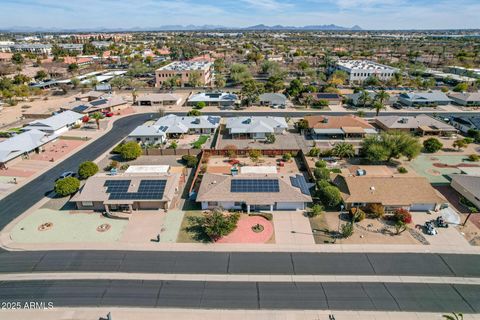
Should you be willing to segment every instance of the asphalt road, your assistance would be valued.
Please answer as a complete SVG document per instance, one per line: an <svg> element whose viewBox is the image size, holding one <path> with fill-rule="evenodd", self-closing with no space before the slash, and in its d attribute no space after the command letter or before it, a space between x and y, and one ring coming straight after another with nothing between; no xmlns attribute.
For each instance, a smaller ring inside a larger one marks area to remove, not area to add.
<svg viewBox="0 0 480 320"><path fill-rule="evenodd" d="M290 275L381 275L412 276L464 277L480 277L480 255L433 254L405 253L295 253L211 252L171 252L125 251L28 251L20 252L0 251L0 273L51 272L121 272L144 273L193 274L267 274Z"/></svg>
<svg viewBox="0 0 480 320"><path fill-rule="evenodd" d="M216 309L243 309L344 310L439 312L451 312L476 313L480 312L480 286L472 285L395 283L341 283L327 282L323 283L245 282L165 281L95 280L66 281L20 281L0 283L0 299L1 303L16 302L23 306L27 302L47 303L52 302L54 307L103 307L110 306L133 307L162 307Z"/></svg>
<svg viewBox="0 0 480 320"><path fill-rule="evenodd" d="M0 231L14 219L42 199L47 191L52 190L55 179L62 173L66 171L77 171L79 164L85 161L95 159L124 138L136 127L151 118L152 114L139 114L123 118L116 121L113 126L112 130L65 160L61 163L44 173L1 200L0 201Z"/></svg>

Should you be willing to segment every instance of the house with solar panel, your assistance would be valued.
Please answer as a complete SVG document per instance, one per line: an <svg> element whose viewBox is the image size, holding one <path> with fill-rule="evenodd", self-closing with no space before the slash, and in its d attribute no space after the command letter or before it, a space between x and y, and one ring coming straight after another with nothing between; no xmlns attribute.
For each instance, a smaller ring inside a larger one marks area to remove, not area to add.
<svg viewBox="0 0 480 320"><path fill-rule="evenodd" d="M280 135L285 133L288 128L288 125L284 117L260 116L249 116L247 117L236 117L228 118L226 122L226 129L229 135L234 139L265 139L270 134Z"/></svg>
<svg viewBox="0 0 480 320"><path fill-rule="evenodd" d="M277 173L276 168L272 166L272 170L267 170L271 167L266 167L265 170L259 170L259 167L250 167L255 170L250 170L249 167L241 167L239 172L230 175L224 174L206 173L203 177L196 197L196 201L201 203L202 210L212 209L218 207L228 210L242 210L248 213L252 211L266 211L271 212L275 210L304 210L308 203L312 202L310 191L311 186L302 174L293 174Z"/></svg>
<svg viewBox="0 0 480 320"><path fill-rule="evenodd" d="M181 174L155 170L140 170L132 173L126 173L119 175L115 175L99 174L89 178L77 194L74 195L70 201L75 203L78 209L83 210L104 211L108 212L117 211L128 212L132 213L139 210L168 210L174 206L174 200L179 194L179 185Z"/></svg>
<svg viewBox="0 0 480 320"><path fill-rule="evenodd" d="M94 100L89 100L86 98L87 101L83 100L76 100L65 105L60 108L62 112L63 111L69 110L86 115L95 113L96 112L109 112L118 111L122 106L126 106L127 102L123 97L115 95L111 95L105 94Z"/></svg>
<svg viewBox="0 0 480 320"><path fill-rule="evenodd" d="M314 92L316 93L307 93L303 94L303 98L308 97L306 96L311 96L314 103L320 101L327 101L329 106L330 105L341 105L343 99L341 95L336 93L318 93Z"/></svg>
<svg viewBox="0 0 480 320"><path fill-rule="evenodd" d="M164 143L169 138L179 138L186 134L213 134L220 124L221 117L217 116L179 116L172 114L170 114L159 119L152 125L143 125L136 128L133 132L128 135L127 140L133 140L144 143Z"/></svg>
<svg viewBox="0 0 480 320"><path fill-rule="evenodd" d="M214 106L221 107L230 106L234 106L239 100L237 95L232 93L220 92L208 92L204 93L200 93L194 94L189 97L187 102L187 106L196 106L199 102L203 102L207 106Z"/></svg>

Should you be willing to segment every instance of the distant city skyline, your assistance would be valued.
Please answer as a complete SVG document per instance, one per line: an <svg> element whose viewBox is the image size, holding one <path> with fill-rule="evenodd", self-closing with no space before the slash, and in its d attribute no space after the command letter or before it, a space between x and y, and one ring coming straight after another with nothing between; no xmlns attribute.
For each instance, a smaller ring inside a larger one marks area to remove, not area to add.
<svg viewBox="0 0 480 320"><path fill-rule="evenodd" d="M147 29L154 29L164 25L221 25L227 27L246 27L258 24L273 25L296 26L333 24L345 27L358 25L367 30L384 29L480 29L480 20L477 15L480 10L480 1L476 0L300 0L220 0L216 1L194 0L169 1L163 0L140 0L132 1L90 0L61 2L54 0L0 0L0 29L19 27L69 29L132 29L136 28Z"/></svg>

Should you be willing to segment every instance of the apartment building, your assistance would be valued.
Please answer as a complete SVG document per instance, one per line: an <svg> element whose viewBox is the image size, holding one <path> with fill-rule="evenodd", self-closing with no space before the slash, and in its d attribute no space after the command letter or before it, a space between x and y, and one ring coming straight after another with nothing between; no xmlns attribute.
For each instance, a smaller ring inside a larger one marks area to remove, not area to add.
<svg viewBox="0 0 480 320"><path fill-rule="evenodd" d="M178 77L180 82L182 86L189 82L189 75L193 72L200 72L200 82L204 85L210 85L212 81L213 64L209 61L203 60L198 61L176 61L164 66L160 68L155 71L156 87L161 87L164 82L174 77Z"/></svg>

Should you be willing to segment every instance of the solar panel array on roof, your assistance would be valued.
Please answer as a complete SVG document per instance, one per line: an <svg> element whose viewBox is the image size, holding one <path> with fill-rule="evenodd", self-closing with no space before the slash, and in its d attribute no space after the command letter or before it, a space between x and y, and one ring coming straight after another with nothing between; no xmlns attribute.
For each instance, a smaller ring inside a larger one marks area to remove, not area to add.
<svg viewBox="0 0 480 320"><path fill-rule="evenodd" d="M168 128L168 126L160 126L159 129L159 131L166 132L166 131Z"/></svg>
<svg viewBox="0 0 480 320"><path fill-rule="evenodd" d="M298 174L294 177L290 177L291 182L292 186L299 188L303 194L307 195L311 195L310 191L304 176L302 175L298 175Z"/></svg>
<svg viewBox="0 0 480 320"><path fill-rule="evenodd" d="M99 99L97 100L92 101L89 103L93 106L98 106L104 104L108 103L107 102L107 99Z"/></svg>
<svg viewBox="0 0 480 320"><path fill-rule="evenodd" d="M76 112L81 113L90 107L83 105L79 105L81 106L78 106L72 109L72 111Z"/></svg>
<svg viewBox="0 0 480 320"><path fill-rule="evenodd" d="M328 93L318 93L317 96L318 98L333 99L339 98L339 95L338 94Z"/></svg>
<svg viewBox="0 0 480 320"><path fill-rule="evenodd" d="M231 192L246 192L251 193L262 192L266 193L267 192L279 192L279 183L278 179L233 179L231 182Z"/></svg>
<svg viewBox="0 0 480 320"><path fill-rule="evenodd" d="M220 121L220 117L216 116L208 116L208 118L207 118L210 123L215 124L219 123Z"/></svg>
<svg viewBox="0 0 480 320"><path fill-rule="evenodd" d="M163 198L164 193L166 184L166 180L141 180L138 188L137 192L128 192L131 180L107 180L104 185L107 187L107 193L109 193L109 200L159 200Z"/></svg>

